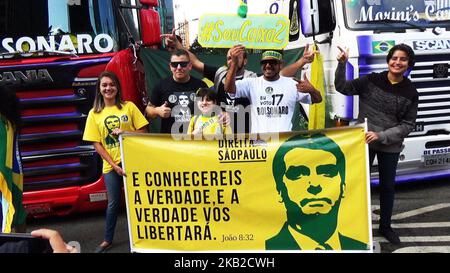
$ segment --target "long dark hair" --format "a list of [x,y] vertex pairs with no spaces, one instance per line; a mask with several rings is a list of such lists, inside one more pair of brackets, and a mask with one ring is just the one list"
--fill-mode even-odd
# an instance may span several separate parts
[[105,104],[103,98],[103,97],[100,92],[100,83],[102,78],[107,77],[111,79],[114,82],[117,89],[117,93],[115,99],[115,105],[120,109],[122,109],[122,105],[124,102],[122,99],[122,93],[119,79],[115,73],[108,71],[104,71],[99,75],[96,86],[96,90],[94,102],[94,111],[95,113],[99,113],[105,108]]
[[9,88],[5,86],[0,86],[0,111],[1,119],[5,124],[7,120],[13,125],[16,130],[20,128],[21,124],[20,107],[19,100],[14,91]]

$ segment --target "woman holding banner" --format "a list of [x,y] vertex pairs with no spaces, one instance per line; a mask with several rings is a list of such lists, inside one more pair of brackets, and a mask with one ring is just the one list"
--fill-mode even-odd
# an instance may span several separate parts
[[366,135],[366,142],[369,146],[369,157],[371,167],[376,154],[378,163],[380,190],[380,220],[379,231],[390,243],[399,244],[401,240],[391,227],[391,219],[394,201],[394,185],[399,155],[403,148],[403,139],[413,130],[417,114],[418,100],[418,92],[409,79],[404,76],[414,65],[414,52],[408,45],[400,44],[390,49],[386,58],[389,70],[379,73],[373,73],[354,80],[346,81],[346,63],[348,59],[348,50],[338,47],[340,52],[337,58],[339,63],[335,73],[335,86],[337,91],[345,95],[359,95],[359,109],[358,122],[363,123],[366,118],[368,122],[368,131]]
[[122,179],[125,173],[120,164],[121,160],[120,145],[118,136],[125,132],[146,132],[146,127],[148,122],[136,106],[131,102],[122,100],[120,83],[117,77],[113,72],[105,71],[100,74],[97,82],[96,91],[93,109],[89,112],[83,137],[83,140],[93,142],[94,147],[103,160],[103,174],[108,196],[108,206],[106,212],[105,239],[97,248],[95,252],[100,253],[105,252],[112,244],[117,218],[117,213],[121,199]]

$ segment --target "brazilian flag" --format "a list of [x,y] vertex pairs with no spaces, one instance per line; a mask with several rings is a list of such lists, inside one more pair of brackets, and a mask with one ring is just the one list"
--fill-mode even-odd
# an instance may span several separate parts
[[14,128],[11,123],[4,118],[0,116],[0,184],[1,220],[1,232],[7,233],[11,232],[12,227],[23,224],[26,219],[26,213],[22,204],[23,186],[23,177],[18,146],[18,140]]
[[395,45],[395,41],[393,40],[388,40],[386,41],[372,41],[372,50],[374,54],[387,54],[390,49]]

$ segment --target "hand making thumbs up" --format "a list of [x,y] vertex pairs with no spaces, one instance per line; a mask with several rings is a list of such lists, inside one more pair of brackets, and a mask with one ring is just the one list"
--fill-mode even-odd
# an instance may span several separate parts
[[158,115],[162,118],[167,118],[171,116],[171,109],[172,108],[168,107],[168,102],[166,101],[159,107],[158,108]]

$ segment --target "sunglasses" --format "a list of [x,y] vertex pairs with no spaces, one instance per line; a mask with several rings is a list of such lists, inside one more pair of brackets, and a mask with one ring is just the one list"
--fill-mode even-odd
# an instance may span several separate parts
[[272,66],[278,65],[279,63],[279,61],[275,60],[262,60],[260,63],[260,64],[265,66],[266,64],[270,64]]
[[170,62],[170,66],[173,68],[178,68],[176,67],[181,66],[183,68],[187,67],[189,63],[188,61],[183,61],[181,62]]

